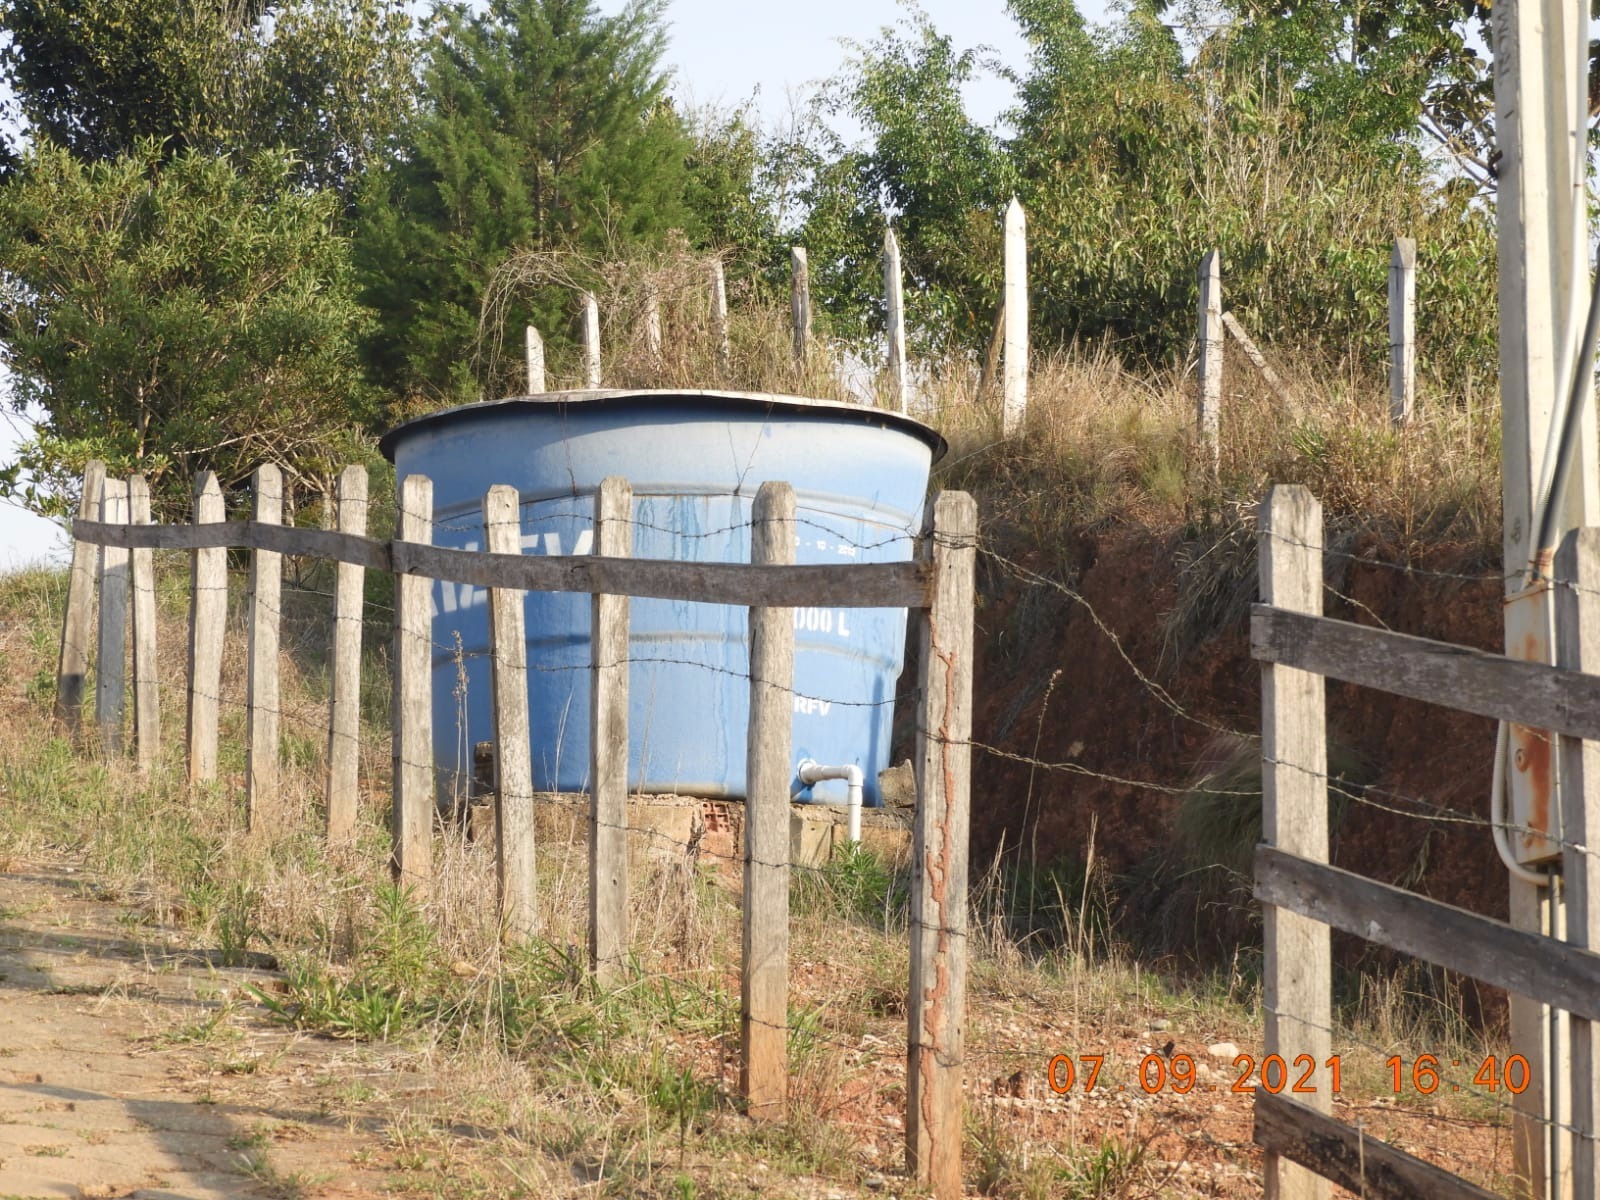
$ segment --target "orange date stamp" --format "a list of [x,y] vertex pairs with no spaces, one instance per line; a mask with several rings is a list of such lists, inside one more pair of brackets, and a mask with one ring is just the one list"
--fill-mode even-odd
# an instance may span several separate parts
[[[1308,1054],[1289,1060],[1273,1053],[1258,1061],[1254,1055],[1240,1054],[1233,1061],[1233,1079],[1211,1080],[1209,1068],[1201,1068],[1188,1053],[1150,1053],[1140,1059],[1134,1077],[1135,1085],[1147,1095],[1167,1093],[1185,1095],[1197,1090],[1252,1093],[1259,1087],[1270,1092],[1314,1093],[1325,1088],[1338,1095],[1341,1085],[1341,1061],[1336,1054],[1320,1064]],[[1075,1091],[1086,1094],[1100,1087],[1129,1091],[1128,1083],[1112,1084],[1100,1081],[1106,1055],[1082,1054],[1075,1057],[1059,1053],[1049,1060],[1046,1073],[1051,1091],[1063,1096]]]
[[[1169,1094],[1184,1095],[1197,1091],[1254,1094],[1258,1089],[1273,1094],[1341,1094],[1343,1067],[1340,1054],[1319,1061],[1307,1053],[1296,1056],[1239,1054],[1233,1059],[1231,1077],[1214,1078],[1210,1068],[1199,1066],[1188,1053],[1148,1053],[1139,1060],[1132,1084],[1102,1080],[1106,1054],[1055,1055],[1049,1059],[1045,1074],[1051,1091],[1059,1095],[1087,1094],[1099,1088],[1126,1092],[1136,1087],[1148,1095]],[[1493,1092],[1502,1089],[1518,1095],[1527,1090],[1532,1076],[1527,1058],[1517,1053],[1502,1059],[1492,1054],[1480,1060],[1469,1084],[1451,1082],[1445,1077],[1440,1056],[1425,1053],[1410,1060],[1394,1055],[1385,1061],[1390,1085],[1396,1096],[1407,1089],[1425,1095],[1468,1088]],[[1473,1066],[1450,1058],[1449,1067]]]

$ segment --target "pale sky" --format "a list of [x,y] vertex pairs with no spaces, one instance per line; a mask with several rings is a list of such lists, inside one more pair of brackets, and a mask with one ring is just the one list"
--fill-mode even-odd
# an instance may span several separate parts
[[[697,104],[737,105],[755,95],[759,112],[770,122],[780,121],[789,109],[789,98],[839,70],[848,54],[840,39],[869,43],[884,26],[895,24],[909,11],[895,0],[812,0],[799,4],[743,0],[673,0],[668,10],[670,41],[668,56],[681,95]],[[1005,12],[1003,0],[926,0],[920,7],[961,50],[985,44],[1014,71],[1026,66],[1026,46]],[[60,528],[0,501],[0,571],[42,560],[64,561],[70,552]],[[992,123],[1014,100],[1009,86],[996,78],[982,78],[969,85],[967,96],[970,114],[979,122]],[[0,418],[0,466],[12,460],[21,424],[7,409]],[[1079,8],[1092,20],[1104,20],[1104,0],[1083,0]],[[623,0],[598,0],[602,11],[617,12]],[[6,379],[0,374],[0,396],[5,395]]]

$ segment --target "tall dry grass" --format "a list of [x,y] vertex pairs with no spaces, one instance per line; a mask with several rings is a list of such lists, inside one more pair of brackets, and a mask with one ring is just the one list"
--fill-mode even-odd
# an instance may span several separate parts
[[1360,523],[1410,553],[1431,542],[1450,541],[1477,555],[1494,552],[1499,536],[1499,427],[1497,414],[1448,395],[1426,395],[1409,425],[1396,429],[1389,417],[1387,385],[1373,372],[1277,352],[1274,367],[1287,381],[1289,405],[1262,382],[1242,355],[1229,354],[1216,472],[1196,437],[1196,399],[1193,372],[1138,373],[1126,368],[1111,345],[1102,343],[1059,350],[1035,363],[1025,426],[1009,440],[998,437],[998,398],[976,396],[975,372],[955,370],[939,374],[929,418],[951,441],[952,453],[941,470],[941,482],[991,497],[986,521],[1009,540],[1046,544],[1073,528],[1092,529],[1118,523],[1192,531],[1225,524],[1253,506],[1273,483],[1303,483],[1321,499],[1331,520]]
[[[1398,430],[1389,421],[1386,366],[1266,346],[1266,354],[1287,386],[1288,402],[1268,388],[1236,346],[1228,345],[1217,470],[1197,442],[1193,363],[1163,370],[1132,370],[1112,342],[1096,342],[1043,351],[1034,356],[1025,426],[1010,438],[1000,437],[998,388],[975,359],[959,357],[913,364],[912,413],[938,428],[952,444],[936,482],[977,493],[988,529],[1010,545],[1052,545],[1070,532],[1124,523],[1205,534],[1241,521],[1271,483],[1303,483],[1319,495],[1331,520],[1370,530],[1403,555],[1425,554],[1439,542],[1466,557],[1493,558],[1499,539],[1499,423],[1493,398],[1422,389],[1413,421]],[[613,264],[568,254],[528,253],[514,258],[494,277],[481,328],[478,369],[493,395],[524,392],[521,330],[504,327],[516,299],[551,289],[596,292],[602,311],[603,383],[612,387],[722,388],[884,404],[889,396],[882,344],[848,344],[816,336],[804,365],[793,360],[789,308],[764,294],[754,280],[730,281],[728,355],[720,350],[710,314],[709,259],[679,244],[648,258]],[[546,385],[553,390],[581,385],[581,367],[574,348],[558,339],[550,347]],[[650,346],[644,314],[652,300],[660,308],[660,349]]]
[[[609,262],[570,252],[527,252],[513,256],[497,270],[488,290],[479,332],[476,369],[488,395],[518,395],[526,393],[523,329],[509,327],[508,316],[519,299],[552,292],[566,295],[574,306],[584,291],[593,291],[600,311],[603,386],[625,388],[722,389],[803,395],[827,399],[847,399],[847,390],[838,368],[846,352],[823,336],[813,337],[805,363],[795,362],[788,309],[765,300],[757,280],[737,277],[726,280],[728,314],[726,354],[717,334],[712,313],[711,272],[715,259],[675,242],[648,258]],[[565,330],[545,331],[547,388],[551,391],[582,387],[583,366],[577,345]],[[659,315],[660,344],[652,347],[645,313],[653,303]]]

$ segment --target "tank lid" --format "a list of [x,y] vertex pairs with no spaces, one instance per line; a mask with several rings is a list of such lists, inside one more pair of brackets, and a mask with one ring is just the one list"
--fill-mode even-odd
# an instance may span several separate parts
[[846,417],[900,430],[925,442],[932,450],[935,463],[945,454],[949,446],[943,436],[926,424],[899,413],[866,405],[780,394],[690,389],[581,389],[513,397],[464,405],[429,413],[396,426],[379,439],[379,449],[392,463],[396,445],[406,434],[434,425],[448,423],[477,414],[492,414],[522,408],[535,410],[551,406],[594,405],[598,406],[661,405],[680,399],[743,413],[815,413],[826,416]]

